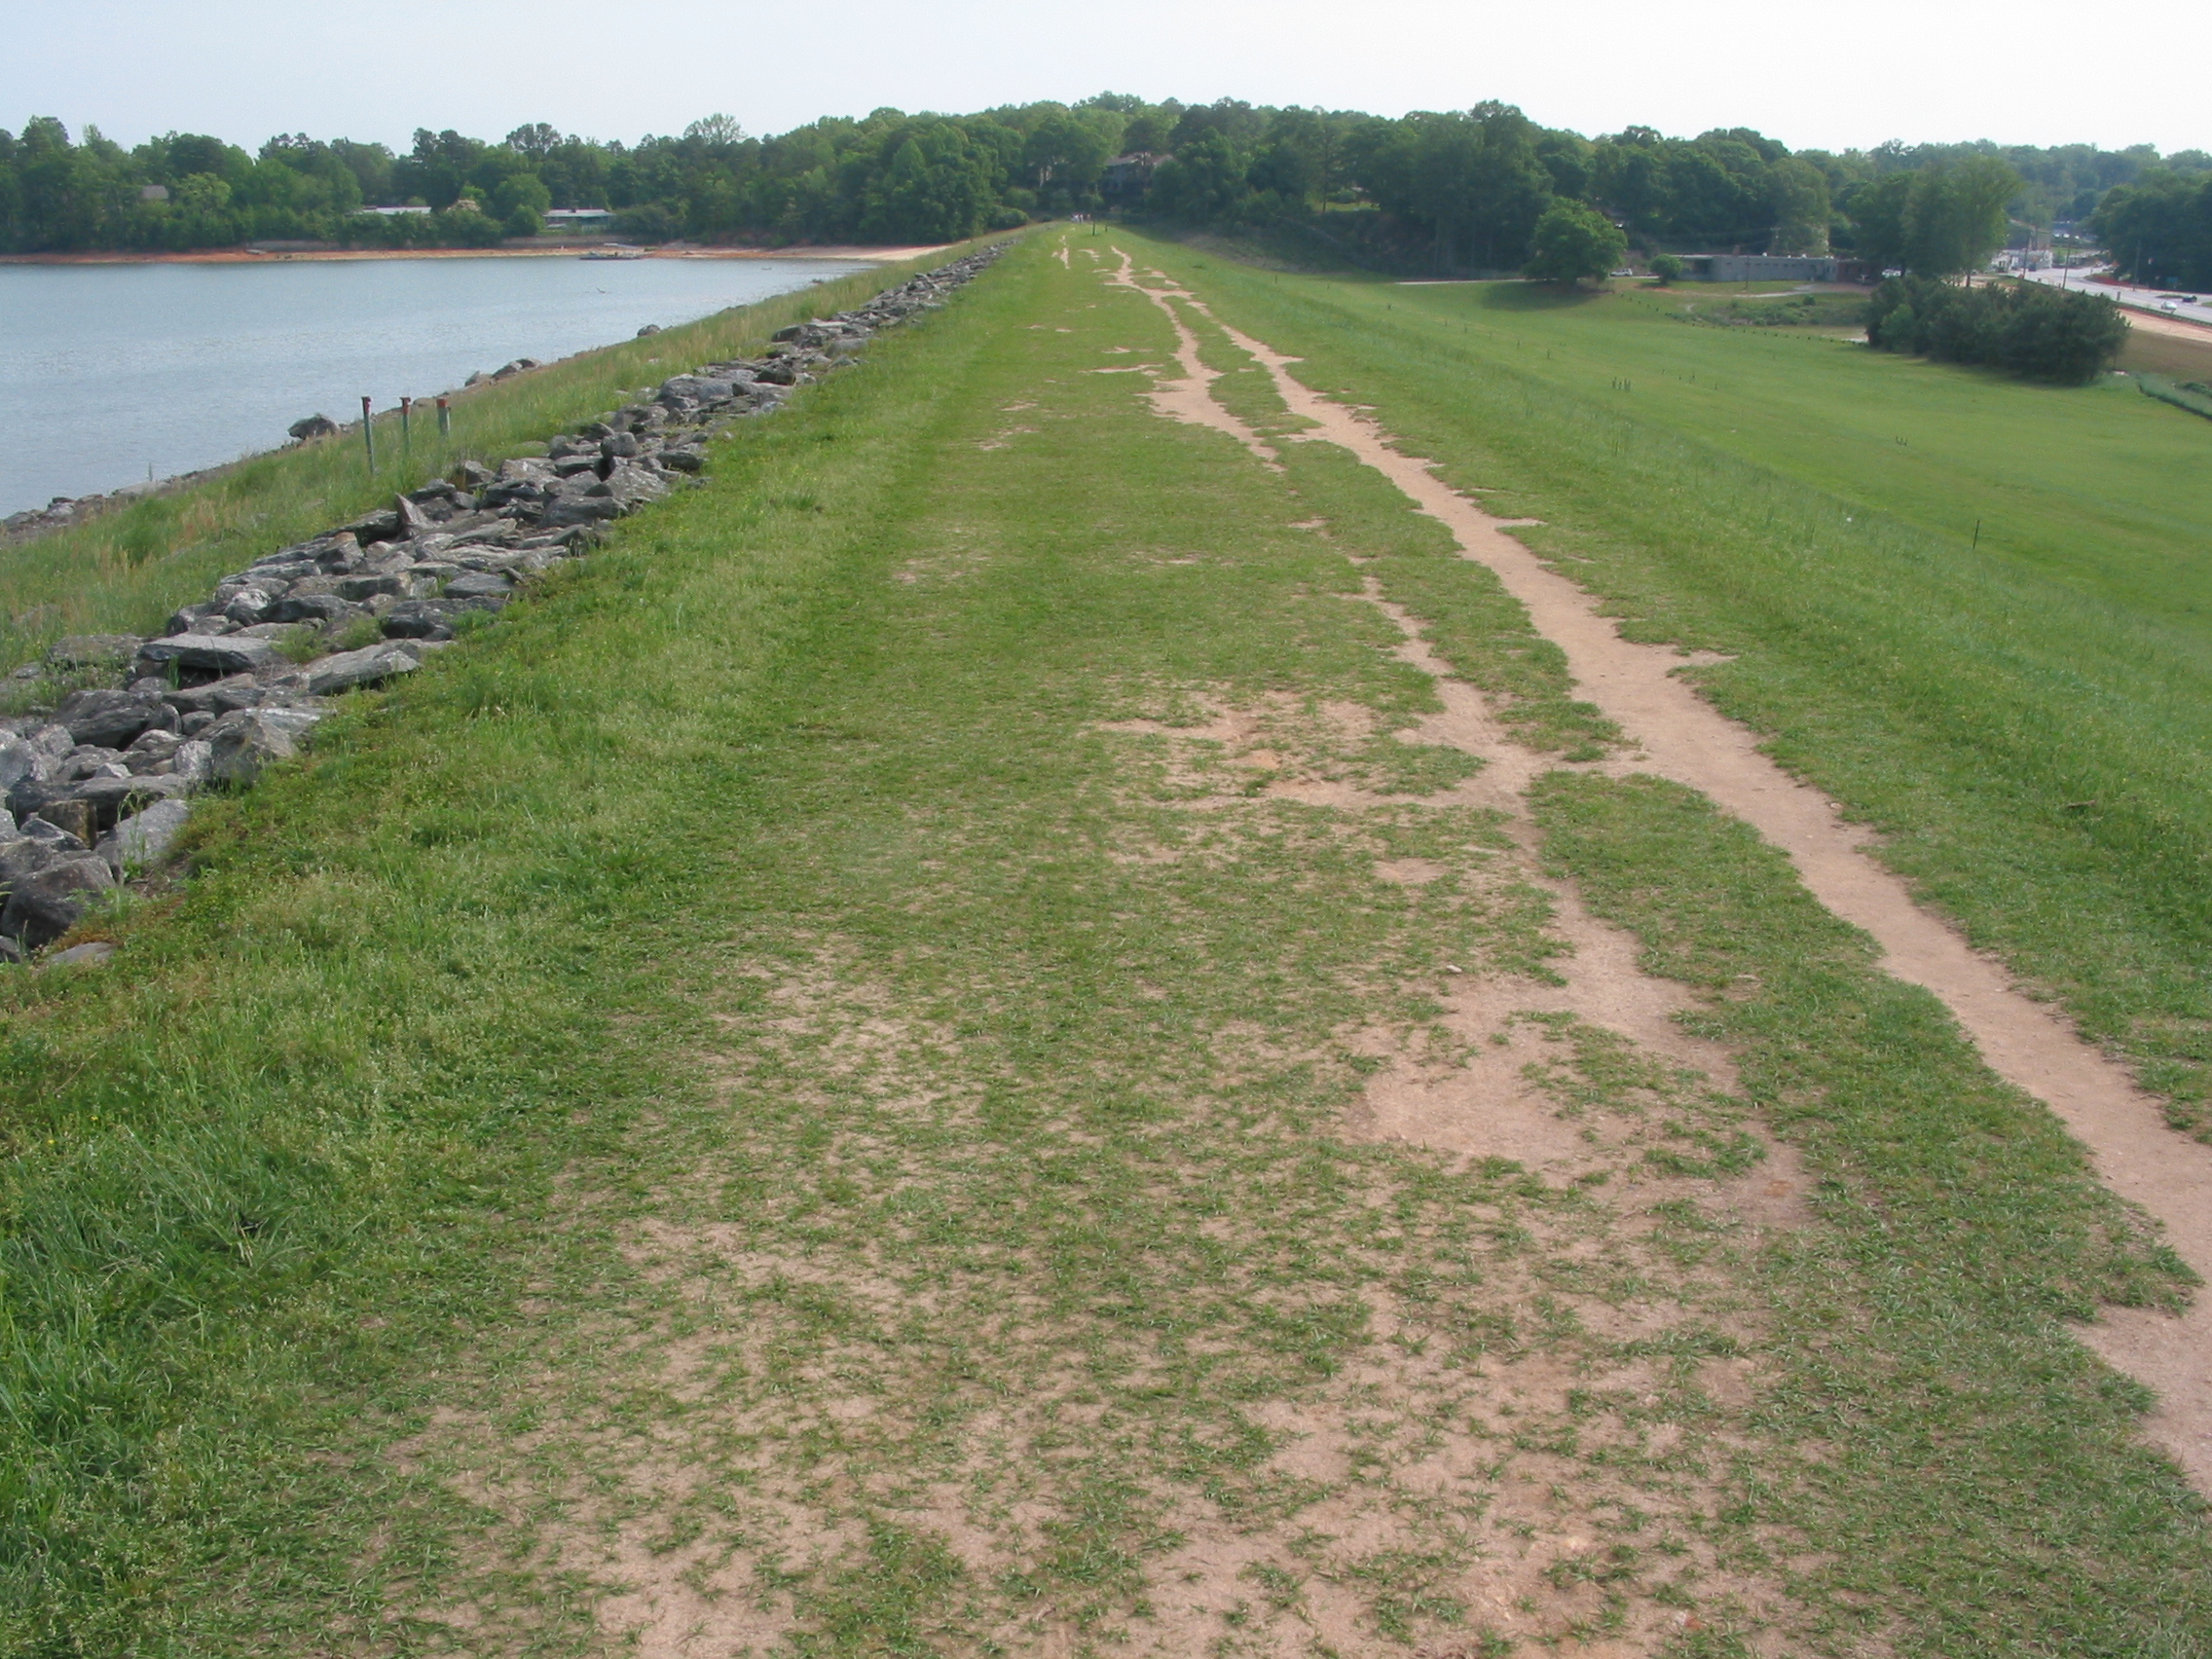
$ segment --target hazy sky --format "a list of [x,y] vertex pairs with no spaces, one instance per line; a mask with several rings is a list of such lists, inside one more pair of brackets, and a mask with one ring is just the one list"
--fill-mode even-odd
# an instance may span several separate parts
[[1715,126],[1753,126],[1796,148],[1868,146],[1890,137],[2212,147],[2212,101],[2202,95],[2202,20],[2195,6],[2137,14],[2124,43],[2077,6],[2039,0],[1871,0],[1844,7],[1794,0],[1121,0],[1091,6],[962,0],[845,0],[822,7],[748,0],[0,0],[0,127],[50,114],[129,144],[167,129],[211,132],[252,148],[279,129],[405,145],[419,125],[497,137],[529,120],[598,137],[631,139],[722,111],[757,133],[881,106],[956,111],[1111,90],[1201,102],[1220,96],[1396,113],[1505,99],[1543,123],[1594,134],[1636,123],[1685,135]]

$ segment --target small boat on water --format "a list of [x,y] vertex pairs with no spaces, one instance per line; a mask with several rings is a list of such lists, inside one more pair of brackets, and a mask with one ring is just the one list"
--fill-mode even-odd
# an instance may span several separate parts
[[645,257],[645,250],[641,247],[625,244],[610,244],[604,247],[587,250],[580,256],[587,260],[633,260]]

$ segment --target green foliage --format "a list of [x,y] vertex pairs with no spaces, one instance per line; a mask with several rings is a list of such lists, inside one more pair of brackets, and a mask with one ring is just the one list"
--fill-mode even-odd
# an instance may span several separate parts
[[1899,268],[1921,276],[1945,277],[1980,269],[2007,239],[2007,204],[2020,189],[2021,179],[2009,166],[1992,157],[1973,157],[1958,164],[1936,163],[1910,172],[1892,173],[1853,197],[1850,205],[1860,256],[1880,268]]
[[1585,278],[1601,278],[1612,271],[1626,252],[1626,234],[1595,210],[1576,203],[1555,202],[1536,224],[1531,239],[1531,253],[1525,270],[1531,278],[1570,284]]
[[2120,274],[2135,281],[2157,285],[2179,284],[2193,288],[2212,288],[2212,176],[2158,170],[2146,173],[2137,183],[2116,187],[2099,204],[2091,225],[2101,243],[2112,251]]
[[1825,255],[1829,250],[1830,193],[1827,178],[1819,168],[1801,158],[1784,157],[1768,165],[1768,203],[1775,220],[1769,244],[1771,252],[1778,255]]
[[1885,281],[1868,304],[1868,341],[1882,350],[1927,356],[1936,360],[1984,365],[2033,378],[2066,384],[2083,384],[2113,364],[2124,343],[2129,324],[2111,299],[2031,283],[1988,282],[1970,288],[1916,276]]
[[1652,256],[1648,263],[1651,275],[1663,285],[1678,280],[1683,275],[1687,268],[1683,260],[1673,254],[1664,252]]

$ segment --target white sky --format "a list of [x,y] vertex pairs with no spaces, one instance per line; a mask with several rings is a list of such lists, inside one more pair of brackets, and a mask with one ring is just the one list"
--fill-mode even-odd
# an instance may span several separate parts
[[698,115],[724,111],[757,133],[881,106],[956,111],[1111,90],[1201,102],[1220,96],[1395,113],[1504,99],[1543,123],[1593,134],[1639,123],[1682,135],[1718,126],[1753,126],[1796,148],[1867,146],[1893,138],[2212,148],[2212,101],[2202,96],[2202,16],[2194,5],[2135,14],[2126,37],[2058,0],[1867,0],[1842,7],[1792,0],[1116,0],[1085,6],[979,0],[847,0],[817,6],[735,0],[0,0],[0,128],[54,114],[77,133],[88,121],[126,145],[169,129],[210,132],[251,148],[278,129],[406,145],[418,125],[496,138],[529,120],[606,139],[678,130]]

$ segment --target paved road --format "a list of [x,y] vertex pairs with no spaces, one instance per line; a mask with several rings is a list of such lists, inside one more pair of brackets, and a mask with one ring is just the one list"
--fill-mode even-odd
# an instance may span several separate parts
[[[2076,271],[2048,270],[2023,274],[2029,280],[2084,291],[2117,299],[2122,306],[2212,326],[2212,293],[2185,290],[2149,288],[2087,278]],[[2161,294],[2188,293],[2197,303],[2183,303],[2161,299]]]

